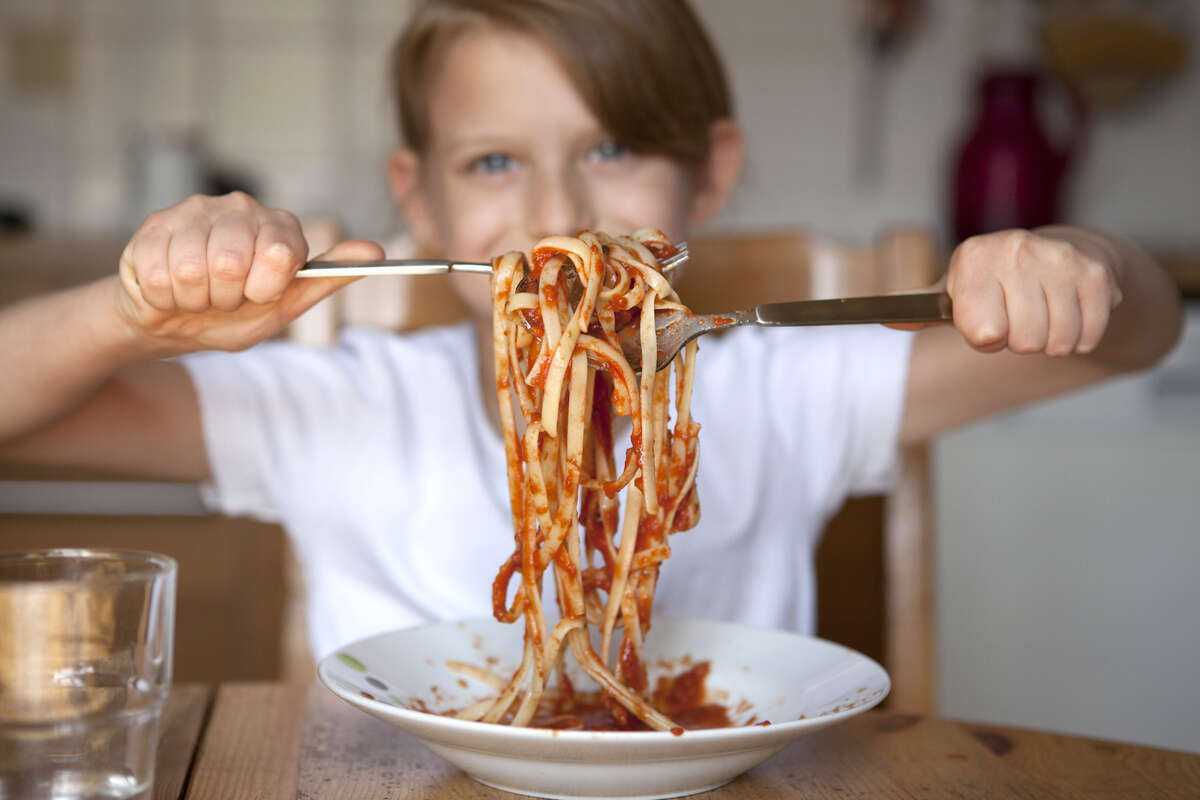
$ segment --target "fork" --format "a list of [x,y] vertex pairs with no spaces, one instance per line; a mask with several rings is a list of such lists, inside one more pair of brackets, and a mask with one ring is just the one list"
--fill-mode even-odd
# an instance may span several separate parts
[[[847,298],[786,302],[760,305],[747,310],[705,315],[697,315],[678,310],[667,310],[656,313],[655,324],[656,340],[656,372],[668,366],[684,345],[702,335],[724,329],[747,325],[755,325],[768,327],[880,323],[894,324],[947,322],[953,318],[951,298],[943,292],[919,292]],[[621,347],[630,364],[639,372],[642,356],[638,326],[630,325],[617,332]]]
[[[355,261],[310,261],[296,273],[296,277],[325,277],[397,275],[413,276],[457,273],[492,274],[491,263],[468,262],[440,259],[401,259],[397,260]],[[687,242],[682,242],[676,245],[679,252],[659,262],[663,274],[669,277],[688,259]]]

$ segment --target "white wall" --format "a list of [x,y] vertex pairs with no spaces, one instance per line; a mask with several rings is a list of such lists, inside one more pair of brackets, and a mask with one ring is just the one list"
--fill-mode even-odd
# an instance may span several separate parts
[[[728,62],[740,116],[747,133],[749,161],[742,193],[722,225],[726,227],[783,227],[800,225],[843,237],[867,239],[889,221],[916,221],[931,224],[940,221],[945,160],[962,111],[963,75],[970,57],[966,37],[970,5],[962,2],[934,2],[924,28],[898,58],[882,95],[879,183],[863,184],[855,181],[856,126],[865,79],[865,58],[856,45],[847,4],[821,1],[740,3],[700,0],[699,4]],[[753,5],[763,8],[760,13],[746,13]]]
[[[943,228],[949,160],[970,121],[971,75],[983,57],[1012,58],[1028,48],[1019,2],[930,0],[922,26],[898,57],[884,93],[881,176],[877,186],[856,183],[853,165],[857,101],[864,73],[864,58],[853,37],[848,2],[776,0],[696,0],[727,58],[749,143],[750,163],[743,194],[723,223],[726,227],[803,225],[844,237],[867,239],[889,221],[916,221]],[[1071,219],[1158,243],[1198,242],[1200,234],[1200,70],[1200,59],[1193,58],[1185,76],[1138,111],[1094,119],[1090,144],[1073,182]],[[1200,0],[1188,0],[1196,17],[1200,17]]]
[[[385,81],[385,54],[407,10],[407,0],[105,0],[6,0],[0,7],[0,69],[0,165],[0,196],[29,196],[36,202],[38,222],[51,229],[119,230],[131,224],[130,150],[138,133],[198,129],[216,161],[260,176],[264,201],[302,214],[335,210],[357,230],[375,234],[393,227],[393,215],[384,175],[384,161],[394,139]],[[55,91],[28,91],[5,72],[10,38],[24,26],[44,26],[70,35],[73,82]]]
[[[261,175],[265,200],[302,213],[335,210],[361,235],[386,233],[394,221],[383,176],[383,163],[394,137],[382,63],[408,0],[206,0],[8,0],[0,6],[0,29],[37,22],[70,32],[75,80],[61,92],[30,92],[14,85],[4,71],[7,37],[0,37],[0,195],[31,194],[43,222],[54,228],[113,228],[128,223],[128,151],[135,131],[197,125],[218,159]],[[897,59],[882,95],[881,170],[877,184],[856,182],[853,156],[865,61],[855,44],[848,3],[825,0],[696,0],[726,58],[749,142],[750,162],[741,194],[719,226],[764,228],[800,225],[848,238],[867,239],[889,222],[916,221],[943,228],[947,164],[970,115],[970,73],[984,55],[1022,50],[1021,3],[1013,0],[928,0],[922,26]],[[1159,243],[1190,243],[1200,238],[1200,154],[1194,144],[1200,125],[1200,59],[1193,59],[1186,76],[1137,113],[1096,119],[1091,145],[1074,183],[1072,218]],[[1199,13],[1200,0],[1185,0]]]
[[946,715],[1200,751],[1200,579],[1200,308],[1194,308],[1183,344],[1160,369],[1028,410],[1015,412],[942,438],[936,449],[938,554],[939,710]]

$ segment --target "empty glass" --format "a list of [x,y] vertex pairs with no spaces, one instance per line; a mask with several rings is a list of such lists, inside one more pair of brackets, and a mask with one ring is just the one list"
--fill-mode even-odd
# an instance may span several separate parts
[[171,682],[176,570],[174,560],[157,554],[118,550],[48,550],[36,552],[0,553],[0,798],[128,798],[152,786],[158,722]]

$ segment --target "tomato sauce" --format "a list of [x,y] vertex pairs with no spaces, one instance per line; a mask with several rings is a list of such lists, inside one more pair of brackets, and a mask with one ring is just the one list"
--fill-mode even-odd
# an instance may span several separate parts
[[[695,730],[728,727],[733,725],[726,707],[717,703],[706,702],[705,683],[710,670],[710,663],[703,660],[679,675],[659,677],[651,696],[651,704],[669,717],[685,730]],[[602,692],[578,692],[571,690],[568,696],[544,700],[529,727],[564,730],[615,731],[647,731],[651,729],[638,719],[621,708],[619,720]]]

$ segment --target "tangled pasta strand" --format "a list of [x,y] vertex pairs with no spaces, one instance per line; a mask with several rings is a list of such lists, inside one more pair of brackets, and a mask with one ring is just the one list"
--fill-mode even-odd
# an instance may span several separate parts
[[[502,622],[525,621],[523,660],[496,697],[458,712],[464,718],[523,725],[530,722],[566,649],[601,688],[619,723],[630,713],[655,730],[681,730],[647,701],[647,675],[641,655],[644,634],[648,631],[660,564],[669,556],[668,534],[691,528],[699,519],[695,486],[698,424],[689,415],[697,345],[690,343],[669,368],[656,373],[654,315],[657,309],[684,308],[657,263],[677,251],[661,232],[645,230],[624,238],[593,232],[544,238],[533,247],[530,263],[518,252],[493,260],[493,344],[501,427],[505,444],[515,549],[499,570],[493,586],[494,614]],[[549,631],[542,596],[543,578],[551,570],[561,620]],[[643,361],[631,365],[622,351],[617,331],[637,325]],[[620,466],[614,452],[614,423],[617,416],[630,416],[631,435]],[[600,631],[600,653],[591,646],[589,626]],[[614,656],[611,644],[618,626],[622,635]],[[562,698],[571,696],[564,672]],[[620,491],[625,491],[624,517],[620,511]]]

